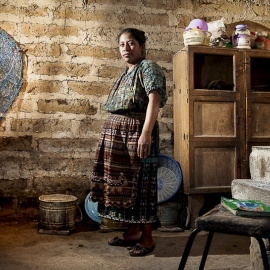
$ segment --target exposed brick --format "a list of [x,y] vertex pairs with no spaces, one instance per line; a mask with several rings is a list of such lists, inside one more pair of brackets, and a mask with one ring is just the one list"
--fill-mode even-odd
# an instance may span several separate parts
[[106,10],[101,10],[89,11],[81,9],[73,9],[71,8],[67,9],[59,8],[61,9],[57,9],[54,13],[55,18],[60,19],[72,19],[82,21],[110,21],[114,20],[116,14]]
[[29,93],[37,94],[40,93],[54,93],[59,92],[62,86],[62,82],[58,81],[38,80],[40,81],[31,81],[27,84],[26,91]]
[[88,11],[81,9],[76,8],[74,9],[68,8],[70,9],[65,9],[61,7],[57,9],[56,9],[54,13],[54,18],[57,19],[66,19],[85,20],[93,20],[94,18],[95,17],[93,12],[92,11]]
[[7,32],[8,34],[12,35],[16,29],[16,24],[11,22],[1,22],[1,28]]
[[11,156],[13,157],[2,155],[4,154],[0,152],[0,168],[1,172],[0,177],[3,179],[8,179],[12,180],[13,179],[17,179],[21,178],[20,173],[21,175],[21,170],[24,157],[18,157],[15,155]]
[[92,150],[91,146],[95,143],[96,143],[96,139],[73,139],[75,138],[69,139],[49,139],[45,138],[47,139],[39,139],[38,142],[38,148],[40,152],[47,152],[52,153],[63,152],[67,153],[82,152],[91,152]]
[[61,49],[60,45],[55,43],[51,44],[37,43],[39,44],[28,44],[25,49],[28,49],[28,54],[40,57],[48,57],[52,56],[55,57],[59,57],[61,54]]
[[51,24],[52,25],[39,24],[23,23],[21,26],[21,33],[26,36],[36,36],[34,37],[47,36],[51,37],[54,36],[77,36],[78,34],[78,28],[75,26],[62,26]]
[[90,82],[85,82],[71,81],[67,83],[69,84],[68,85],[71,90],[78,93],[82,95],[105,95],[109,94],[110,90],[112,87],[112,85],[109,85],[104,83]]
[[34,4],[28,7],[21,7],[9,5],[1,5],[1,12],[4,13],[19,15],[30,16],[30,17],[34,16],[34,17],[38,16],[42,16],[43,17],[48,15],[49,8],[41,8],[36,4]]
[[163,71],[167,81],[172,81],[173,79],[173,71],[169,69],[162,67],[162,71]]
[[[72,175],[76,176],[79,174],[76,172],[80,172],[80,174],[86,174],[91,175],[91,172],[89,164],[89,158],[75,158],[77,159],[67,158],[60,155],[62,154],[56,153],[47,153],[45,154],[41,154],[39,159],[38,160],[38,166],[40,170],[44,172],[44,176],[48,175],[48,172],[51,176],[52,172],[54,176],[57,177],[65,175],[71,176]],[[56,185],[63,187],[63,182],[60,182]]]
[[93,115],[97,113],[97,108],[89,103],[91,102],[87,100],[68,100],[58,99],[56,100],[39,100],[38,103],[38,108],[39,112],[46,113],[52,113],[61,112],[79,114]]
[[173,128],[173,123],[163,122],[160,120],[159,121],[159,127],[160,133],[165,133],[163,134],[170,133],[172,132],[174,127]]
[[173,87],[167,86],[166,88],[166,92],[168,97],[172,97],[173,95]]
[[118,50],[117,49],[109,48],[98,46],[80,45],[78,45],[72,44],[68,46],[68,50],[67,53],[68,55],[77,56],[82,57],[80,56],[89,57],[104,58],[115,59],[120,58],[120,55]]
[[28,7],[24,7],[19,9],[19,14],[21,14],[25,16],[35,17],[39,16],[44,17],[49,15],[49,8],[46,7],[44,8],[39,7],[37,4],[34,4]]
[[251,8],[257,17],[258,16],[266,16],[268,15],[268,11],[267,7],[263,8],[262,7],[262,6],[257,5],[253,4],[251,7]]
[[[261,21],[257,20],[259,21],[254,23],[255,24],[253,29],[251,28],[253,30],[255,29],[259,31],[269,31],[270,25],[270,21],[266,21],[266,20]],[[256,28],[255,26],[256,24]]]
[[27,188],[27,179],[18,179],[15,181],[9,181],[5,179],[1,179],[1,189],[3,189],[7,192],[9,193],[12,192],[16,197],[18,196],[18,192],[20,192],[20,190],[23,190]]
[[101,132],[105,122],[105,120],[97,120],[89,118],[86,118],[80,122],[79,129],[79,135],[81,136],[86,134],[90,131],[93,131],[93,129],[96,133],[100,133]]
[[0,132],[2,132],[6,131],[6,122],[4,117],[0,122]]
[[161,117],[169,118],[173,118],[173,105],[169,105],[167,104],[161,109],[160,114]]
[[[122,32],[123,28],[124,27],[118,28],[114,28],[104,27],[100,24],[95,28],[95,32],[91,31],[90,33],[89,31],[89,36],[90,40],[99,40],[103,42],[105,41],[109,43],[109,44],[113,44],[116,48],[118,46],[117,37],[121,30]],[[86,25],[91,25],[91,23],[89,23]],[[119,23],[119,20],[118,21]]]
[[165,33],[164,33],[161,31],[154,31],[152,32],[149,28],[149,30],[147,33],[150,38],[149,39],[146,44],[146,48],[149,49],[153,48],[154,46],[156,49],[157,45],[161,50],[167,49],[171,47],[171,45],[175,44],[175,45],[179,46],[179,51],[181,47],[181,41],[180,43],[181,37],[180,39],[180,34],[176,34],[175,32],[171,32],[169,31]]
[[114,67],[110,66],[102,66],[99,68],[98,75],[98,76],[106,78],[115,79],[119,77],[120,75],[124,70],[123,68]]
[[[44,176],[46,177],[40,175],[35,177],[31,183],[31,188],[32,192],[34,191],[37,196],[45,194],[50,194],[52,191],[56,194],[65,194],[66,191],[69,191],[78,198],[78,202],[83,203],[88,193],[90,182],[89,184],[89,179],[91,174],[92,164],[91,160],[88,159],[88,170],[85,174],[77,175],[66,175],[62,176],[56,175],[54,177],[50,176]],[[87,160],[84,162],[87,163]]]
[[18,12],[17,13],[16,8],[12,8],[15,6],[5,5],[7,4],[1,4],[0,7],[0,12],[2,13],[17,14]]
[[[175,8],[177,4],[178,1],[176,0],[164,1],[166,0],[157,0],[153,1],[151,0],[142,0],[143,5],[146,7],[160,9],[170,10]],[[183,1],[182,0],[181,3],[182,4]],[[188,2],[186,1],[184,1],[184,2]]]
[[21,132],[38,133],[42,133],[47,132],[47,133],[63,131],[67,132],[71,131],[71,126],[70,121],[72,120],[65,120],[45,119],[17,119],[11,121],[11,130],[14,131]]
[[18,97],[13,104],[11,108],[12,111],[15,112],[33,112],[33,108],[35,104],[36,103],[32,100],[22,98]]
[[155,61],[162,61],[171,62],[173,57],[173,52],[169,51],[159,50],[158,50],[151,49],[147,50],[147,59]]
[[39,166],[41,170],[55,172],[55,176],[59,175],[59,172],[65,173],[63,172],[66,170],[69,162],[69,159],[67,158],[61,158],[55,153],[50,153],[52,154],[48,156],[44,156],[39,159]]
[[59,63],[39,62],[41,63],[37,63],[34,67],[34,73],[38,74],[51,75],[64,75],[76,77],[88,75],[90,71],[90,65],[85,64],[65,63]]
[[173,79],[173,70],[170,70],[166,68],[162,68],[163,71],[165,75],[167,82],[168,80],[172,81]]
[[126,10],[119,18],[122,24],[128,24],[147,25],[157,25],[168,26],[169,24],[169,16],[166,14],[141,14],[131,10]]
[[166,138],[162,138],[160,141],[160,153],[170,156],[172,156],[173,158],[174,152],[174,148],[172,144],[171,143],[171,137],[170,135]]
[[[200,4],[200,11],[205,14],[210,14],[208,13],[214,12],[225,13],[223,12],[235,14],[236,16],[234,16],[235,20],[237,21],[237,14],[239,17],[244,16],[241,18],[246,17],[246,11],[248,11],[250,10],[249,6],[247,9],[247,3],[244,1],[240,1],[226,1],[226,5],[224,2],[225,1],[202,1]],[[205,12],[206,8],[208,12]],[[245,11],[245,13],[242,12]]]
[[32,150],[32,136],[20,136],[18,137],[1,137],[0,140],[0,151],[6,150],[15,151],[28,151]]
[[[38,197],[45,194],[51,194],[53,189],[54,194],[64,194],[68,191],[73,195],[78,198],[78,203],[83,203],[89,191],[89,177],[91,170],[92,166],[92,162],[88,158],[88,174],[74,175],[70,176],[70,175],[61,176],[57,175],[55,177],[49,176],[35,175],[31,179],[27,178],[19,178],[15,181],[11,181],[7,179],[1,179],[0,184],[0,190],[5,192],[5,195],[18,199],[17,203],[22,203],[22,201],[25,201],[25,196],[29,196],[28,201],[32,196],[33,204],[38,203]],[[5,198],[5,206],[8,202],[6,197],[1,196],[1,207],[3,207],[2,204]],[[17,205],[15,205],[14,210],[18,211]],[[36,161],[36,167],[40,166]],[[85,160],[85,165],[87,161]],[[27,214],[29,215],[29,211]]]
[[[102,10],[88,11],[80,9],[61,9],[56,10],[54,14],[55,18],[59,18],[63,19],[65,18],[77,20],[88,21],[97,21],[114,22],[116,23],[120,21],[122,24],[127,23],[153,25],[159,25],[168,26],[169,18],[167,14],[144,14],[146,13],[141,14],[132,10],[127,10],[123,13],[118,13],[114,12],[114,13],[109,10]],[[133,19],[136,18],[136,20]]]
[[194,16],[193,15],[187,16],[182,14],[178,14],[177,19],[179,23],[178,22],[178,26],[179,28],[183,28],[185,29],[194,18]]
[[97,4],[95,3],[102,4],[109,4],[113,5],[118,4],[122,6],[124,5],[125,6],[136,6],[141,2],[138,0],[132,0],[134,1],[126,0],[88,0],[87,4]]

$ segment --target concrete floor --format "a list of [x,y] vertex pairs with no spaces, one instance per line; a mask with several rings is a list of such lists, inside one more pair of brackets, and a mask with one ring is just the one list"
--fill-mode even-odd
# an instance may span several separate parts
[[[67,236],[59,235],[40,234],[38,231],[38,222],[31,220],[6,220],[0,219],[0,270],[31,270],[35,269],[42,270],[86,270],[90,269],[101,270],[113,270],[117,269],[138,270],[138,269],[173,270],[177,269],[190,231],[178,232],[161,232],[157,230],[154,231],[154,239],[156,243],[156,248],[152,253],[145,257],[134,258],[129,256],[126,248],[122,247],[112,247],[107,244],[107,240],[122,233],[121,231],[100,232],[93,223],[85,222],[77,225],[76,231]],[[205,268],[207,270],[246,270],[250,269],[249,249],[250,241],[250,237],[245,237],[217,234],[214,237]],[[186,268],[188,270],[198,269],[203,248],[207,234],[202,232],[197,237],[193,246]]]

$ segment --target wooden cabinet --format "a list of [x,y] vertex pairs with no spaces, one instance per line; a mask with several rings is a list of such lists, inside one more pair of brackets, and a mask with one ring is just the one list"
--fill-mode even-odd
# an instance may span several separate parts
[[174,56],[173,62],[174,100],[174,159],[180,163],[183,175],[184,192],[192,197],[199,194],[230,192],[232,179],[249,178],[249,156],[252,145],[270,145],[270,51],[250,50],[206,47],[202,46],[188,46]]

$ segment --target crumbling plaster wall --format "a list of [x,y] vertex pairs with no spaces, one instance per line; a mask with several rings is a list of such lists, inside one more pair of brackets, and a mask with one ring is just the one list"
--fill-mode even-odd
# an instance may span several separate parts
[[242,21],[250,21],[267,28],[270,26],[270,5],[268,0],[219,0],[215,1],[189,0],[65,0],[15,0],[0,0],[0,27],[12,36],[24,48],[25,70],[25,83],[18,98],[0,125],[0,197],[2,201],[9,198],[13,204],[21,203],[26,198],[35,198],[44,193],[62,193],[69,191],[83,201],[88,192],[89,179],[100,132],[107,114],[103,109],[103,105],[113,83],[125,66],[119,55],[116,37],[120,30],[127,27],[137,27],[147,32],[147,57],[157,62],[163,69],[167,78],[167,91],[169,98],[167,105],[159,113],[160,131],[160,149],[162,153],[173,157],[173,147],[171,143],[171,133],[173,129],[173,103],[172,56],[183,47],[183,31],[192,19],[201,18],[208,22],[224,17],[227,25]]

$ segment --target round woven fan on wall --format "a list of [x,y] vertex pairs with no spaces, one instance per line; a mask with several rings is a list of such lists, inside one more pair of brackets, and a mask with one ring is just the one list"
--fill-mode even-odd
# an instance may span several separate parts
[[22,52],[23,50],[13,38],[2,29],[0,27],[0,122],[4,116],[7,112],[18,95],[22,87],[23,83],[23,69]]

